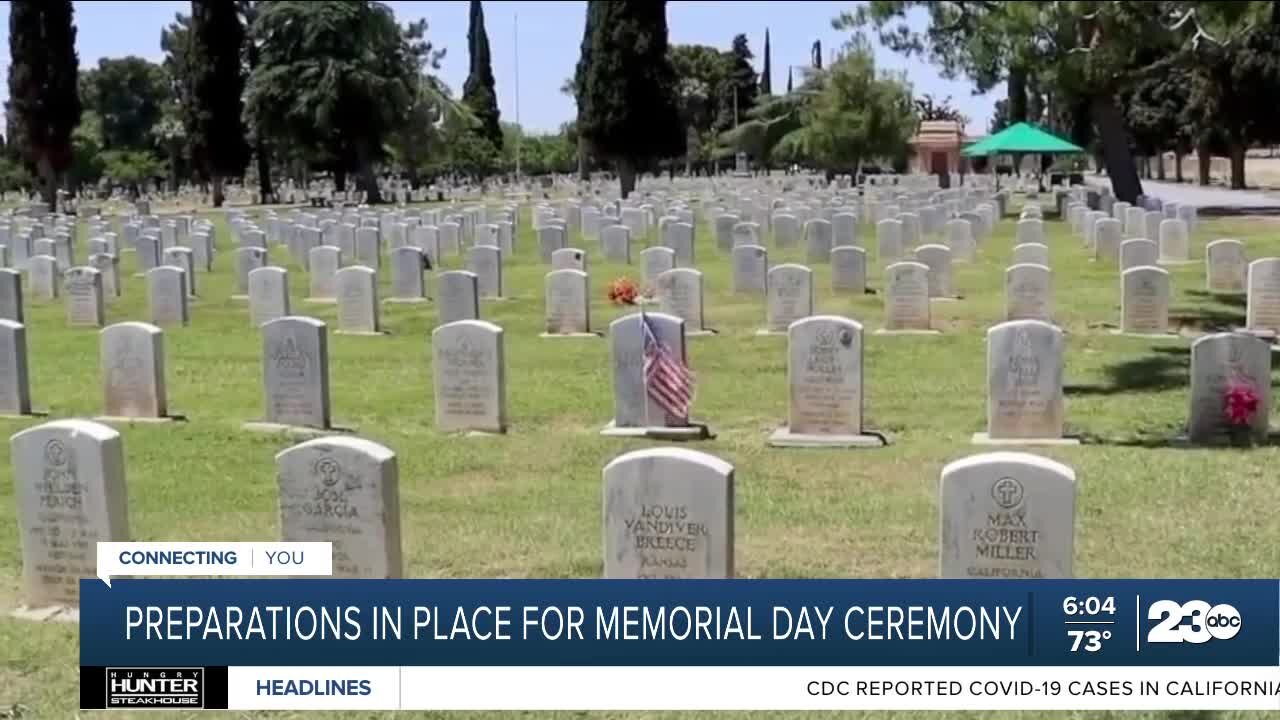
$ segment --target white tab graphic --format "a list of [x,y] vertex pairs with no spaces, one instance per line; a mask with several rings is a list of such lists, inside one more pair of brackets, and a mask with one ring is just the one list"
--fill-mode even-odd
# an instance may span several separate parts
[[332,574],[332,542],[98,542],[97,547],[97,576],[110,588],[112,576],[328,576]]
[[228,708],[232,710],[397,710],[400,706],[400,667],[257,667],[237,666],[228,668]]

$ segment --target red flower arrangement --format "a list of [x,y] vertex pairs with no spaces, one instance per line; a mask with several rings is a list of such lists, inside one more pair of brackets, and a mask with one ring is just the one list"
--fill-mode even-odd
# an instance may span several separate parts
[[610,283],[607,290],[607,294],[609,301],[616,305],[635,305],[641,293],[639,286],[629,278],[623,277],[615,280]]
[[1228,386],[1224,394],[1224,413],[1228,424],[1237,427],[1250,425],[1259,405],[1259,399],[1252,386],[1246,383],[1232,382]]
[[1223,395],[1223,414],[1231,435],[1238,442],[1249,438],[1254,417],[1258,410],[1260,401],[1255,389],[1249,383],[1233,381],[1229,383]]

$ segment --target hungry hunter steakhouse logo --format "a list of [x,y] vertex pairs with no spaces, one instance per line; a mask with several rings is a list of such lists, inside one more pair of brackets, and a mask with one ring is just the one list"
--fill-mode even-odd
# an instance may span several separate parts
[[203,668],[184,668],[162,667],[153,668],[133,667],[110,667],[105,670],[107,675],[106,708],[132,707],[137,708],[199,708],[204,706],[203,689]]

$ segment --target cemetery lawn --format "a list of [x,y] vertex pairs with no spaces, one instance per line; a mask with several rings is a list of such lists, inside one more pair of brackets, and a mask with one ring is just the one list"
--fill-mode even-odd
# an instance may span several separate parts
[[[696,413],[719,437],[690,447],[720,456],[736,466],[736,567],[746,578],[925,578],[937,575],[938,477],[945,463],[989,449],[969,445],[972,433],[985,429],[985,329],[1003,319],[1003,272],[1012,254],[1014,217],[1007,217],[979,250],[979,262],[955,267],[954,283],[964,300],[932,305],[938,337],[881,337],[882,295],[833,296],[828,264],[813,266],[818,312],[845,315],[865,324],[866,424],[893,437],[890,448],[850,451],[769,449],[765,441],[786,413],[786,337],[755,337],[765,318],[763,298],[729,295],[729,257],[717,251],[709,221],[697,228],[698,267],[706,274],[705,321],[721,334],[689,339],[689,357],[698,377]],[[601,575],[601,470],[616,455],[656,444],[598,436],[613,414],[607,340],[541,339],[544,273],[526,209],[515,260],[505,268],[508,301],[482,301],[481,316],[505,328],[510,432],[504,437],[473,438],[444,435],[434,430],[429,335],[435,321],[434,304],[382,306],[388,337],[334,335],[335,305],[308,305],[306,275],[290,263],[293,311],[329,322],[333,419],[398,453],[406,576],[446,578],[589,578]],[[1188,338],[1157,340],[1112,336],[1120,312],[1117,268],[1094,262],[1064,221],[1045,221],[1054,270],[1055,318],[1066,334],[1066,424],[1085,444],[1035,450],[1074,467],[1079,479],[1074,574],[1086,578],[1243,578],[1280,576],[1278,449],[1176,449],[1166,442],[1184,426],[1188,410]],[[135,540],[274,540],[279,534],[273,455],[291,444],[286,438],[242,432],[241,423],[262,418],[260,343],[244,302],[231,300],[233,254],[229,232],[218,215],[216,271],[199,274],[190,327],[165,329],[169,406],[188,423],[123,427],[131,534]],[[0,461],[0,718],[70,718],[78,713],[78,634],[75,625],[22,623],[6,616],[18,604],[21,558],[8,442],[2,442]],[[33,402],[53,418],[92,417],[101,410],[97,331],[66,328],[63,304],[26,302]],[[1205,295],[1203,262],[1172,268],[1172,324],[1192,333],[1243,324],[1244,298]],[[1205,242],[1226,236],[1245,240],[1250,259],[1280,254],[1280,220],[1203,218],[1191,241],[1192,257],[1202,259]],[[607,264],[595,243],[571,236],[570,243],[589,250],[594,330],[629,312],[605,301],[606,282],[623,275],[639,279],[639,266]],[[107,323],[147,319],[145,289],[128,252],[119,265],[124,296],[108,305]],[[869,285],[882,291],[872,228],[864,224],[858,234],[869,251]],[[1045,713],[901,713],[894,717],[1041,717]],[[803,262],[803,248],[780,253],[770,246],[771,262]],[[0,420],[3,437],[39,422]],[[384,261],[382,292],[389,295],[389,270]],[[284,248],[271,248],[275,264],[285,259]],[[463,267],[460,258],[447,258],[446,269]],[[138,718],[178,717],[138,712]]]

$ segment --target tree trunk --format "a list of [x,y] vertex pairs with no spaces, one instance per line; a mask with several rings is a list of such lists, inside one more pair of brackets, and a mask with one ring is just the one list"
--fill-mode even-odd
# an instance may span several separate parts
[[380,194],[373,169],[372,160],[365,140],[361,140],[356,143],[357,177],[357,189],[365,192],[365,204],[374,205],[382,203],[382,198]]
[[1136,203],[1138,196],[1144,193],[1133,157],[1131,153],[1123,119],[1110,93],[1095,97],[1092,104],[1095,120],[1099,129],[1106,167],[1112,186],[1113,193],[1117,199],[1131,203]]
[[266,142],[259,138],[256,149],[258,179],[260,199],[263,204],[272,202],[274,193],[271,180],[270,150]]
[[1243,143],[1233,143],[1230,148],[1230,188],[1242,190],[1246,188],[1246,178],[1245,174],[1246,156],[1246,145]]
[[169,148],[169,178],[168,180],[169,192],[176,193],[178,189],[178,176],[179,154],[176,144],[171,144]]
[[37,167],[41,180],[41,197],[51,213],[57,213],[57,175],[53,168],[51,159],[46,154],[42,154],[37,162]]
[[225,198],[223,186],[223,179],[220,173],[212,173],[212,203],[214,208],[220,208],[224,205]]
[[1211,182],[1210,172],[1211,168],[1212,157],[1210,149],[1207,143],[1203,143],[1197,147],[1198,165],[1198,181],[1200,186],[1209,186]]
[[1167,180],[1166,179],[1165,158],[1164,151],[1159,151],[1156,156],[1157,164],[1157,179],[1161,181]]
[[1008,91],[1008,108],[1010,125],[1026,121],[1028,112],[1027,101],[1027,70],[1023,67],[1014,66],[1009,68],[1007,85]]
[[579,134],[577,141],[577,152],[578,174],[580,180],[585,181],[589,180],[589,175],[587,163],[588,146],[585,136]]
[[619,158],[616,163],[618,175],[620,183],[620,192],[621,198],[625,200],[635,189],[636,181],[636,174],[633,162],[628,158]]
[[336,192],[346,192],[346,172],[342,170],[334,170],[334,184]]
[[1175,181],[1181,184],[1184,180],[1182,168],[1182,164],[1184,156],[1181,151],[1175,151],[1174,155],[1175,159]]

